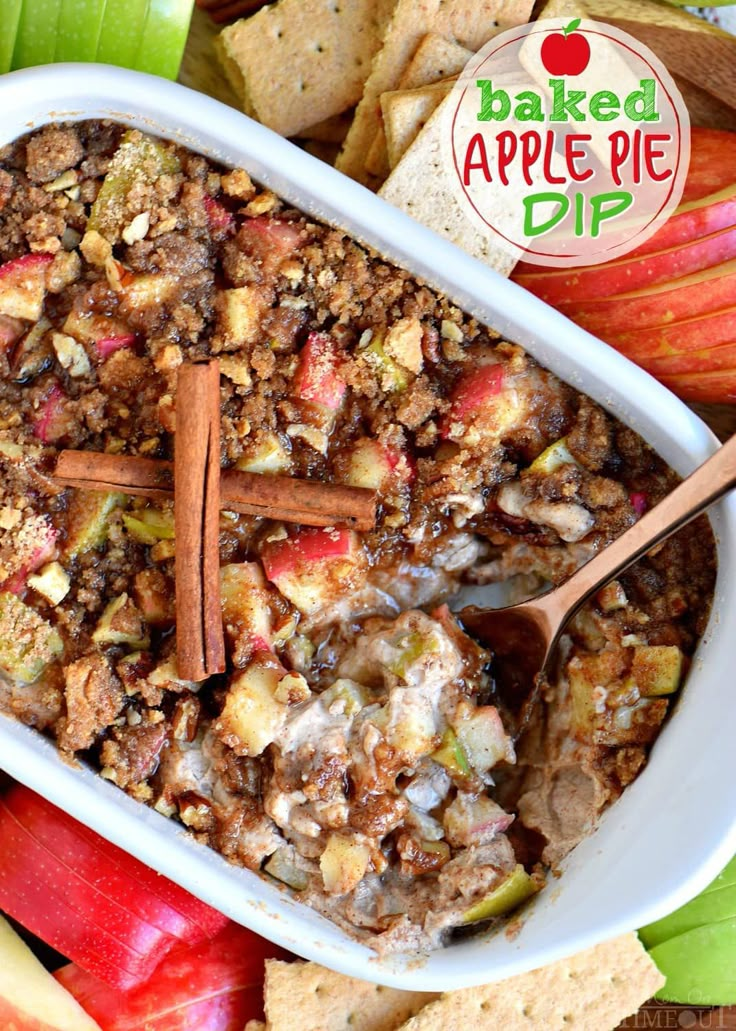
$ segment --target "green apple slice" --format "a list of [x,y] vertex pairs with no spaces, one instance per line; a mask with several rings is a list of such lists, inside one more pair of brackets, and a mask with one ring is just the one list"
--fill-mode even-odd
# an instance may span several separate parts
[[736,885],[736,855],[732,859],[710,885],[706,888],[702,894],[709,893],[731,885]]
[[171,79],[176,79],[188,35],[194,0],[150,0],[148,14],[139,49],[133,67]]
[[149,0],[107,0],[97,50],[97,61],[130,68],[135,67],[136,58],[145,27],[149,4]]
[[12,68],[20,68],[54,62],[56,47],[57,28],[60,15],[62,0],[25,0],[22,7],[12,62]]
[[667,979],[665,986],[657,993],[657,998],[666,1001],[690,1005],[731,1005],[736,1003],[736,919],[732,918],[692,930],[663,942],[650,951],[650,956]]
[[22,0],[4,0],[2,15],[0,19],[0,73],[4,73],[10,70],[12,61],[21,14]]
[[498,887],[482,900],[465,912],[462,919],[463,924],[469,924],[503,915],[515,909],[539,890],[539,886],[526,872],[519,863],[514,870]]
[[96,61],[103,18],[105,11],[105,0],[62,0],[57,32],[55,58],[57,62],[77,61],[90,62]]
[[639,935],[647,949],[652,949],[664,942],[702,926],[736,917],[736,885],[730,885],[722,889],[703,893],[670,915],[641,929]]

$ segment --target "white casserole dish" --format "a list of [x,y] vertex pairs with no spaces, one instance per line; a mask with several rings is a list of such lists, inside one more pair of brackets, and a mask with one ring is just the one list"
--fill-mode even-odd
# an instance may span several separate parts
[[[654,748],[649,766],[604,818],[598,830],[569,856],[563,877],[535,899],[515,940],[487,933],[425,957],[377,957],[333,925],[253,873],[230,866],[219,855],[191,841],[180,826],[135,801],[91,771],[64,764],[49,741],[8,718],[0,716],[0,767],[79,819],[237,921],[305,957],[348,974],[411,990],[449,990],[504,978],[547,963],[665,915],[701,890],[736,850],[736,814],[732,786],[736,779],[736,708],[731,699],[736,643],[728,627],[728,613],[736,610],[736,498],[729,498],[711,514],[718,541],[719,569],[714,613],[684,692]],[[333,222],[449,295],[457,304],[526,347],[537,359],[641,433],[680,474],[687,474],[716,448],[716,439],[698,418],[644,372],[537,300],[367,191],[263,127],[211,99],[160,79],[107,66],[59,65],[17,72],[0,78],[0,146],[49,121],[109,117],[172,139],[225,163],[243,166],[255,177],[315,217]]]

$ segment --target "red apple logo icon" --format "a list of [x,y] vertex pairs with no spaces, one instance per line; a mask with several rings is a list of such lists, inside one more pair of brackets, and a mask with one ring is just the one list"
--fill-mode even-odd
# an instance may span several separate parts
[[590,46],[584,36],[575,32],[580,24],[581,19],[577,18],[572,21],[564,28],[562,33],[555,33],[546,37],[541,45],[541,60],[548,73],[554,76],[578,75],[584,71],[590,62]]

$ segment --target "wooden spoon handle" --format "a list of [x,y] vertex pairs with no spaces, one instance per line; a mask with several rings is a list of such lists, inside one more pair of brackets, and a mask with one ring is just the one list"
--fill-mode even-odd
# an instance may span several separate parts
[[[601,551],[562,585],[548,595],[560,622],[569,618],[597,590],[625,570],[656,545],[687,524],[736,486],[736,436],[734,436],[665,498],[622,535]],[[537,604],[544,602],[544,597],[537,600]]]

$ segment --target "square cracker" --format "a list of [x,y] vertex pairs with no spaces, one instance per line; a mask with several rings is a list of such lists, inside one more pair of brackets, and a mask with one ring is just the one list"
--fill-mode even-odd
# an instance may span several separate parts
[[416,89],[401,90],[384,93],[380,99],[389,169],[394,169],[428,120],[453,86],[453,80],[445,83],[436,83]]
[[429,32],[455,39],[463,46],[473,51],[478,50],[494,33],[529,21],[534,0],[398,0],[386,32],[383,45],[376,55],[354,120],[336,166],[346,174],[367,185],[375,185],[365,167],[366,156],[380,126],[379,98],[382,93],[397,89],[402,75],[423,37]]
[[313,124],[345,111],[359,99],[375,53],[379,49],[384,27],[396,0],[281,0],[224,29],[217,41],[218,54],[246,113],[285,136],[295,135]]
[[[460,73],[472,55],[472,51],[455,42],[435,33],[428,33],[421,41],[417,50],[402,74],[398,84],[399,90],[409,90],[437,83],[441,80]],[[380,124],[365,160],[365,169],[383,182],[399,159],[394,155],[393,159],[389,149],[384,124]],[[431,112],[427,111],[424,122]],[[412,140],[418,133],[414,132]],[[401,153],[407,148],[404,146]]]
[[518,259],[494,242],[491,232],[481,233],[467,218],[455,196],[445,174],[442,150],[442,136],[445,106],[450,98],[446,97],[429,119],[380,190],[379,195],[466,251],[506,276],[510,274]]
[[291,963],[266,960],[265,1007],[269,1031],[394,1031],[429,1002],[440,997],[435,993],[408,992],[380,986],[333,972],[314,963],[295,962]]
[[429,1004],[402,1026],[401,1031],[445,1031],[449,1028],[468,1028],[474,1031],[607,1031],[616,1028],[621,1021],[636,1011],[666,982],[634,934],[628,934],[537,970],[486,986],[447,993],[438,1000]]

